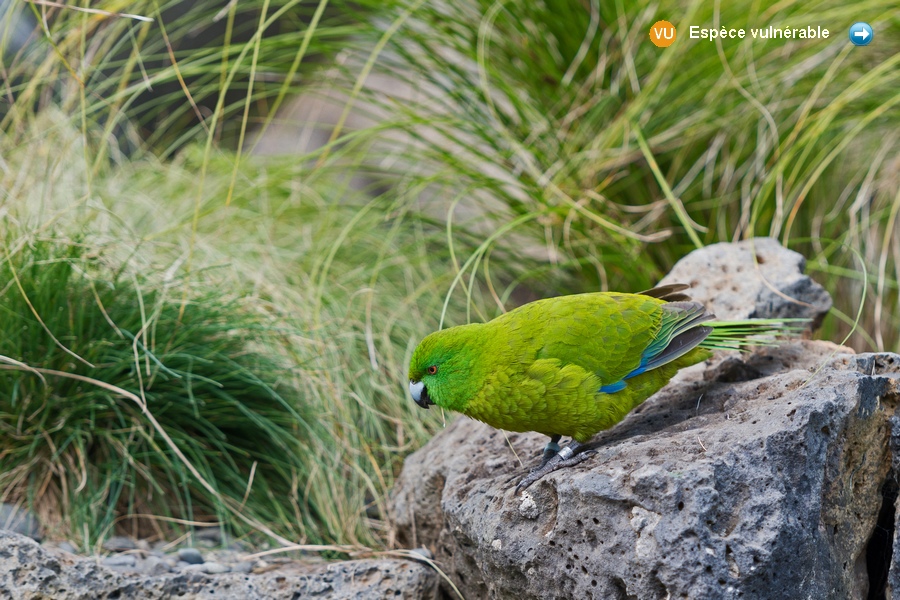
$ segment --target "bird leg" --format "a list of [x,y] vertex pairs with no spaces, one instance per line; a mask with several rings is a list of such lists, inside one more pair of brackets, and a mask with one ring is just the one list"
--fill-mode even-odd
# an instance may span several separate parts
[[558,443],[562,436],[557,434],[552,436],[550,442],[548,442],[543,451],[542,457],[542,461],[538,468],[542,467],[550,461],[555,456],[559,453],[560,447]]
[[[516,488],[516,495],[548,474],[559,469],[570,467],[578,464],[589,458],[593,452],[589,451],[579,453],[579,449],[583,445],[573,440],[569,444],[547,459],[540,465],[523,478]],[[544,457],[548,451],[545,449]]]

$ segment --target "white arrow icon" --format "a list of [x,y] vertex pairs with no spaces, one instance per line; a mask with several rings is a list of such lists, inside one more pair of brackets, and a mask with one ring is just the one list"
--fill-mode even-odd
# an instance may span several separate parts
[[853,33],[854,37],[861,37],[863,41],[865,41],[869,35],[867,31],[863,29],[862,31],[857,31]]

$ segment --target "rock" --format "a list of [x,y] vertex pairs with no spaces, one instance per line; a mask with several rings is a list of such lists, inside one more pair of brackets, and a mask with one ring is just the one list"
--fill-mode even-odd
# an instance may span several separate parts
[[231,566],[231,570],[236,573],[250,573],[253,568],[253,563],[249,561],[241,561]]
[[37,541],[41,541],[42,537],[40,527],[36,518],[30,511],[16,504],[0,503],[0,530],[9,530],[32,538]]
[[[900,453],[900,354],[858,354],[829,342],[798,340],[747,355],[718,354],[706,364],[687,369],[617,426],[597,436],[596,454],[580,465],[548,475],[518,496],[514,485],[537,461],[547,438],[539,434],[504,433],[466,418],[459,418],[406,460],[391,497],[392,533],[401,547],[425,547],[466,598],[590,598],[605,599],[724,598],[765,599],[886,597],[900,586],[900,536],[894,536]],[[830,305],[828,294],[802,273],[803,258],[764,238],[749,242],[705,248],[683,259],[662,283],[693,283],[691,294],[725,319],[784,316],[819,318]],[[751,248],[755,249],[760,269],[753,267]],[[771,294],[762,277],[779,292]],[[446,597],[455,593],[443,582]]]
[[437,600],[437,574],[429,567],[410,560],[387,559],[357,560],[328,564],[287,563],[262,575],[239,573],[208,574],[201,570],[208,565],[194,565],[199,572],[178,572],[149,575],[145,573],[128,574],[105,567],[92,558],[81,558],[43,547],[29,538],[10,532],[0,531],[0,598],[12,600],[34,600],[40,598],[59,600],[111,600],[115,598],[140,598],[144,600],[168,600],[172,598],[215,598],[219,600],[283,600],[312,597],[325,597],[336,600],[380,600],[386,598],[405,600]]
[[269,571],[272,567],[267,561],[263,560],[257,560],[253,565],[252,572],[257,573],[261,573]]
[[231,571],[231,567],[220,563],[212,562],[207,562],[203,564],[205,573],[212,574],[217,574],[226,573]]
[[102,561],[102,565],[109,567],[118,567],[133,568],[136,563],[136,557],[132,554],[116,554],[105,557]]
[[[458,419],[406,461],[392,498],[396,540],[407,548],[425,544],[467,598],[844,598],[865,598],[868,590],[867,569],[880,559],[867,558],[866,549],[883,506],[881,488],[892,476],[888,421],[900,401],[900,356],[892,354],[828,356],[840,348],[825,342],[799,342],[793,350],[809,359],[795,368],[737,384],[697,379],[669,386],[604,436],[607,440],[594,457],[576,467],[551,474],[519,496],[514,496],[515,475],[522,472],[501,433],[467,418]],[[507,434],[517,453],[533,463],[546,440],[538,434]],[[779,349],[767,349],[756,368],[780,364]],[[821,360],[827,365],[814,376],[807,366]],[[495,456],[507,456],[506,464],[487,466]]]
[[143,562],[141,568],[145,573],[153,575],[167,573],[171,571],[171,566],[165,559],[154,555],[149,555]]
[[182,548],[177,551],[178,558],[182,561],[191,564],[202,564],[204,561],[202,554],[197,550],[193,548]]
[[178,566],[181,571],[187,573],[206,573],[205,566],[203,563],[199,564],[186,563],[183,561],[181,561]]
[[193,564],[186,567],[182,570],[189,571],[197,571],[209,574],[219,574],[226,573],[231,571],[231,567],[217,562],[206,562],[202,564]]
[[195,529],[193,534],[196,539],[211,546],[217,546],[223,544],[223,540],[227,541],[227,538],[220,527],[201,527],[196,529]]
[[102,547],[109,552],[122,552],[136,549],[137,547],[135,540],[122,536],[114,536],[109,538],[103,543]]
[[678,262],[660,284],[685,283],[692,285],[689,294],[694,300],[702,302],[721,320],[798,317],[813,319],[815,328],[833,304],[826,290],[805,274],[805,259],[801,254],[784,248],[773,238],[756,238],[741,242],[714,244],[692,252]]
[[[336,600],[382,600],[387,598],[430,599],[437,600],[437,576],[429,568],[414,561],[395,560],[386,562],[381,560],[358,560],[329,564],[319,577],[305,581],[297,581],[292,589],[294,595],[290,598],[323,597]],[[423,568],[434,577],[423,578],[419,575]],[[354,581],[366,584],[354,590]]]

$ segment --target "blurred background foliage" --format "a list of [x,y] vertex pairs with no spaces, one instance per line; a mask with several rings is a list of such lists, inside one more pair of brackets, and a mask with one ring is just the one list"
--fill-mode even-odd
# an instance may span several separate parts
[[[678,259],[699,245],[769,235],[808,257],[808,270],[836,300],[819,336],[863,350],[900,350],[900,224],[900,7],[887,0],[856,3],[559,2],[251,1],[241,2],[97,2],[63,6],[39,2],[0,3],[0,179],[3,251],[0,290],[0,501],[31,505],[51,533],[90,548],[115,531],[170,539],[200,520],[259,541],[387,545],[385,500],[404,456],[427,440],[450,415],[418,414],[406,396],[406,365],[417,340],[438,326],[488,318],[535,297],[604,289],[634,291],[652,286]],[[827,27],[826,40],[689,40],[688,25]],[[678,27],[678,42],[663,50],[648,43],[650,25],[666,18]],[[863,14],[877,34],[868,48],[850,46],[845,32]]]

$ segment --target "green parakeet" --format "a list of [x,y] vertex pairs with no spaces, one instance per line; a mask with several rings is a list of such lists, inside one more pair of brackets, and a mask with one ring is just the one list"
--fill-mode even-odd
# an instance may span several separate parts
[[[708,359],[711,349],[740,347],[751,342],[754,336],[791,330],[790,320],[754,320],[721,323],[700,304],[681,293],[687,285],[670,285],[638,293],[590,293],[545,299],[529,303],[485,323],[453,327],[427,335],[413,353],[409,373],[411,397],[422,408],[437,405],[509,431],[536,431],[551,437],[541,465],[519,485],[520,490],[550,471],[585,459],[575,451],[600,431],[610,428],[666,384],[678,370]],[[561,436],[570,436],[574,442],[560,452],[558,442]]]

